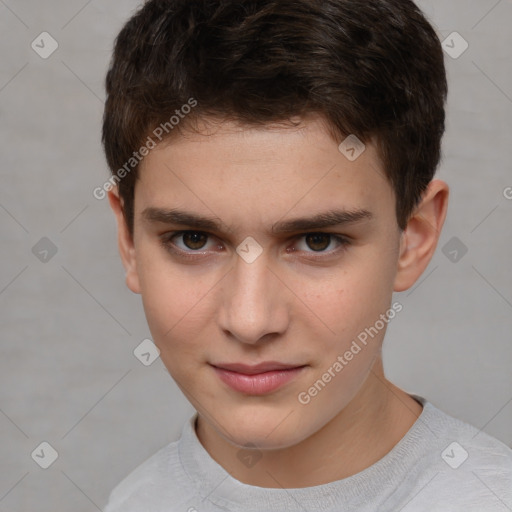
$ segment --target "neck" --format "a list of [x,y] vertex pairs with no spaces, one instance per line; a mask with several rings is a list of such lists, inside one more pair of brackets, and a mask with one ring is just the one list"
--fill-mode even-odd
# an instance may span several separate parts
[[249,468],[238,459],[237,454],[241,448],[230,443],[216,432],[214,428],[199,415],[196,428],[198,438],[211,457],[236,479],[250,485],[269,488],[297,488],[321,485],[351,476],[371,466],[387,454],[404,436],[422,412],[422,406],[406,393],[387,380],[383,374],[382,360],[378,359],[363,386],[354,398],[342,411],[315,433],[294,446],[281,449],[267,450],[255,466]]

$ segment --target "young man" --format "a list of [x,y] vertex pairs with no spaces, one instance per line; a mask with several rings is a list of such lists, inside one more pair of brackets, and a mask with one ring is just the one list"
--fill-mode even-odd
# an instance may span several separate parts
[[141,294],[148,323],[163,363],[197,412],[185,425],[180,440],[169,444],[132,472],[111,494],[107,512],[206,511],[493,511],[512,510],[512,451],[501,442],[444,413],[421,396],[408,394],[385,379],[381,351],[387,325],[403,308],[391,293],[408,289],[418,280],[434,253],[447,210],[448,186],[433,178],[439,159],[447,88],[442,51],[434,30],[410,0],[150,0],[130,19],[118,36],[108,77],[103,142],[113,177],[105,189],[118,222],[120,252],[129,289]]

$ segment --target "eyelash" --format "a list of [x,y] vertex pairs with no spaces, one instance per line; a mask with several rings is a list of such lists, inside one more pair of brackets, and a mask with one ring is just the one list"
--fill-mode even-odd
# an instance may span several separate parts
[[[185,234],[198,234],[208,236],[207,243],[213,236],[206,232],[194,230],[180,230],[182,231],[169,232],[162,236],[160,240],[162,245],[166,250],[183,258],[192,259],[197,259],[203,257],[205,251],[201,249],[195,251],[193,250],[185,251],[177,247],[171,240]],[[308,254],[307,259],[317,260],[324,259],[329,256],[337,255],[344,250],[350,245],[349,239],[343,236],[326,232],[309,232],[295,236],[294,239],[299,240],[310,235],[322,235],[330,237],[330,243],[334,240],[339,246],[335,249],[327,251],[303,251]],[[291,251],[294,252],[303,252],[301,251]]]

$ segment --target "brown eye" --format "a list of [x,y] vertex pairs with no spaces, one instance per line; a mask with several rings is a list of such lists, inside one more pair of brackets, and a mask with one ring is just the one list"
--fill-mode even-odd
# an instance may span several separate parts
[[187,248],[196,250],[204,247],[206,243],[208,238],[205,234],[197,232],[186,232],[181,235],[184,243]]
[[306,243],[311,250],[315,251],[322,251],[329,247],[331,240],[331,236],[327,234],[313,233],[314,234],[309,234],[305,236]]

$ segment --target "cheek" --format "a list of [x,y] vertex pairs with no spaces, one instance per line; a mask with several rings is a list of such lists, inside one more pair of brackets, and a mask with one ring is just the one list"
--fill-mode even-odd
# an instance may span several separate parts
[[301,282],[304,293],[304,302],[309,308],[331,331],[331,338],[338,344],[340,339],[347,340],[355,336],[366,327],[373,324],[388,308],[392,292],[393,274],[391,265],[380,261],[375,262],[371,255],[353,264],[345,270],[333,273],[318,279],[309,279]]
[[[376,358],[380,355],[382,342],[387,324],[380,319],[390,308],[390,279],[385,272],[372,271],[363,264],[360,268],[340,273],[337,277],[333,276],[322,286],[308,294],[309,305],[311,309],[317,312],[323,323],[317,322],[317,328],[309,324],[304,326],[304,332],[310,332],[303,341],[308,344],[308,338],[314,338],[319,350],[315,351],[314,368],[310,378],[299,391],[298,402],[313,411],[332,411],[333,416],[350,402],[363,385]],[[321,412],[317,417],[325,419]],[[325,325],[329,326],[329,331],[325,330]]]
[[141,260],[141,270],[140,274],[142,302],[149,328],[154,342],[161,351],[161,358],[168,368],[178,353],[188,352],[198,354],[195,348],[212,317],[212,300],[215,296],[215,284],[218,279],[207,273],[200,275],[195,268],[186,270],[176,265],[172,265],[163,258],[149,257],[145,258],[143,253]]

